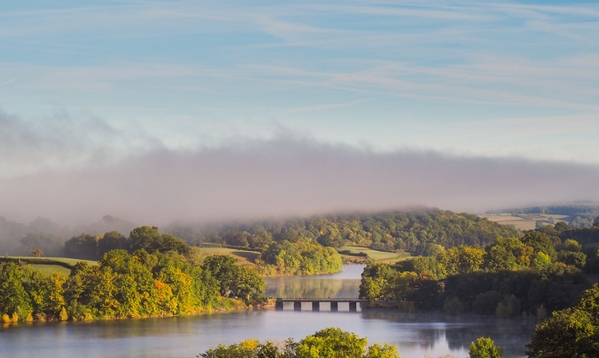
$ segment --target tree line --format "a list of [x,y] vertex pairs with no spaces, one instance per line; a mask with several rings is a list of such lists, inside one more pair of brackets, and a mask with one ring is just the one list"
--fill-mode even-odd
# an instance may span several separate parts
[[267,275],[313,275],[321,273],[332,273],[341,271],[343,264],[341,257],[335,249],[306,241],[302,241],[294,243],[288,241],[284,241],[280,243],[273,241],[261,255],[257,262],[258,266],[263,273]]
[[599,258],[597,246],[585,251],[580,243],[572,239],[560,240],[560,233],[573,231],[563,223],[552,227],[528,232],[523,237],[499,238],[484,248],[462,245],[446,249],[438,248],[428,256],[421,256],[392,265],[371,262],[363,271],[360,289],[360,296],[382,305],[396,305],[408,310],[429,309],[442,309],[451,314],[470,312],[503,316],[534,315],[545,316],[551,311],[563,309],[571,305],[590,285],[585,274],[595,272]]
[[[284,241],[280,242],[272,241],[259,248],[262,252],[260,256],[255,262],[260,272],[264,275],[311,275],[323,273],[331,273],[340,271],[342,267],[342,258],[335,249],[325,247],[316,242],[301,240],[297,242]],[[143,226],[136,228],[131,232],[128,238],[116,231],[108,232],[103,235],[90,235],[84,233],[65,242],[65,253],[67,257],[95,260],[111,250],[122,249],[132,252],[143,249],[151,253],[158,251],[173,251],[183,255],[188,255],[192,252],[190,246],[183,240],[171,234],[160,234],[156,227]]]
[[[169,235],[161,235],[155,227],[141,227],[133,230],[128,240],[115,234],[95,241],[97,245],[103,240],[114,240],[115,246],[127,246],[128,250],[116,248],[104,252],[97,265],[91,265],[84,261],[77,263],[68,277],[60,273],[54,273],[48,277],[28,265],[23,266],[13,263],[6,263],[0,266],[0,313],[4,322],[59,320],[86,320],[192,314],[217,309],[229,309],[264,301],[265,282],[255,267],[239,265],[232,256],[216,255],[206,257],[200,265],[189,255],[189,247],[182,240]],[[88,245],[91,241],[77,239],[72,241],[72,247],[84,250],[98,246]],[[129,245],[121,245],[125,241]]]
[[346,244],[363,246],[379,250],[390,251],[402,250],[414,252],[418,254],[425,251],[430,245],[440,245],[444,247],[463,245],[485,246],[499,236],[507,237],[518,236],[518,231],[511,227],[498,224],[472,214],[458,213],[436,209],[416,209],[408,211],[390,211],[378,213],[363,213],[328,215],[297,219],[259,221],[248,223],[231,223],[196,226],[184,225],[171,225],[165,230],[185,239],[189,243],[212,242],[259,249],[274,241],[278,242],[287,241],[291,242],[306,241],[316,242],[324,246],[338,248]]

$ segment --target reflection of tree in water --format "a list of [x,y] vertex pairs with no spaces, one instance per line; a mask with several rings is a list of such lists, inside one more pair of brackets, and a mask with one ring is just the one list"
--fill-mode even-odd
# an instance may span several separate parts
[[[530,342],[530,338],[535,328],[536,320],[530,319],[508,319],[480,318],[479,324],[475,324],[468,326],[462,326],[447,330],[446,337],[450,349],[463,349],[467,350],[470,343],[480,337],[491,337],[497,345],[503,349],[503,355],[505,358],[516,357],[520,357],[524,354],[525,346]],[[472,320],[471,323],[475,323],[478,321]]]
[[280,277],[267,280],[267,285],[266,294],[270,296],[287,298],[306,297],[320,298],[331,297],[340,297],[344,298],[357,297],[360,280],[339,280],[329,279],[325,280],[319,279],[313,279],[301,277]]
[[399,346],[413,348],[417,347],[432,350],[439,341],[445,336],[446,328],[445,324],[439,322],[442,322],[443,315],[437,315],[429,313],[421,313],[415,312],[413,313],[375,309],[362,311],[362,317],[365,319],[383,319],[389,321],[401,322],[411,326],[415,336],[412,342],[402,342]]
[[381,319],[403,323],[412,327],[415,334],[414,341],[401,343],[399,347],[420,347],[432,350],[437,343],[445,337],[450,350],[468,350],[470,343],[480,337],[491,337],[503,350],[505,358],[520,357],[524,356],[525,345],[529,343],[537,321],[533,319],[499,319],[492,317],[462,316],[446,316],[442,314],[428,313],[411,313],[377,309],[362,311],[362,319]]
[[444,316],[442,315],[436,315],[428,313],[414,312],[407,312],[391,310],[381,309],[371,309],[363,311],[362,316],[365,319],[381,319],[389,321],[408,323],[441,322]]
[[437,328],[433,327],[428,327],[421,329],[417,329],[417,334],[420,347],[425,349],[432,350],[437,342],[442,339],[446,332],[445,328]]

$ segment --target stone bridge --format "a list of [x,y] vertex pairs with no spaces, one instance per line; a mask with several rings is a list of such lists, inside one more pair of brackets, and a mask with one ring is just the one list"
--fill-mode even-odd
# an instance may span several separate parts
[[283,310],[284,304],[286,302],[293,302],[294,310],[297,311],[301,311],[301,307],[302,302],[308,302],[312,303],[312,311],[320,311],[320,302],[330,303],[330,310],[334,312],[338,311],[338,304],[348,302],[349,304],[349,312],[357,312],[357,303],[369,302],[365,299],[351,298],[276,298],[275,309],[279,311]]

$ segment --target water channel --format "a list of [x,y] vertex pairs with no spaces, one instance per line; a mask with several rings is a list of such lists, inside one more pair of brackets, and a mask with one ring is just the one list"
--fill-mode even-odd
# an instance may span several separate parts
[[[536,321],[527,319],[498,319],[491,317],[450,317],[440,314],[413,314],[383,310],[360,310],[350,313],[348,304],[339,303],[339,312],[330,312],[324,303],[320,312],[311,312],[311,304],[305,304],[301,312],[293,311],[293,304],[286,304],[284,311],[267,310],[159,319],[125,320],[97,322],[81,322],[21,324],[0,328],[0,357],[36,357],[41,356],[61,358],[66,357],[149,357],[153,358],[176,357],[193,357],[219,343],[230,344],[250,338],[281,341],[291,336],[298,340],[323,328],[334,326],[367,337],[370,343],[376,342],[396,344],[402,358],[419,358],[444,356],[448,354],[456,358],[467,357],[469,343],[480,336],[490,337],[504,349],[504,357],[522,357]],[[362,265],[346,266],[340,274],[311,277],[284,277],[267,280],[267,295],[291,298],[298,297],[333,297],[346,298],[357,297]]]

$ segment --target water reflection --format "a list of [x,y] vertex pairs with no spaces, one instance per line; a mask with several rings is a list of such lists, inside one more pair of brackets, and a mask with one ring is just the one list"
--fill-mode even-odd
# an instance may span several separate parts
[[397,343],[400,348],[434,352],[438,351],[452,354],[457,357],[461,354],[467,355],[468,348],[471,342],[482,336],[491,337],[497,344],[503,348],[504,358],[524,356],[525,345],[530,341],[530,337],[537,323],[537,319],[502,319],[484,316],[446,316],[441,313],[416,313],[394,312],[373,309],[362,312],[362,319],[381,320],[395,322],[399,328],[411,330],[411,337],[404,337]]
[[290,298],[308,297],[309,298],[326,298],[330,297],[343,298],[357,298],[358,296],[360,281],[360,275],[365,265],[349,265],[344,268],[342,273],[331,275],[312,276],[296,277],[282,277],[270,278],[266,280],[266,295],[275,297]]

